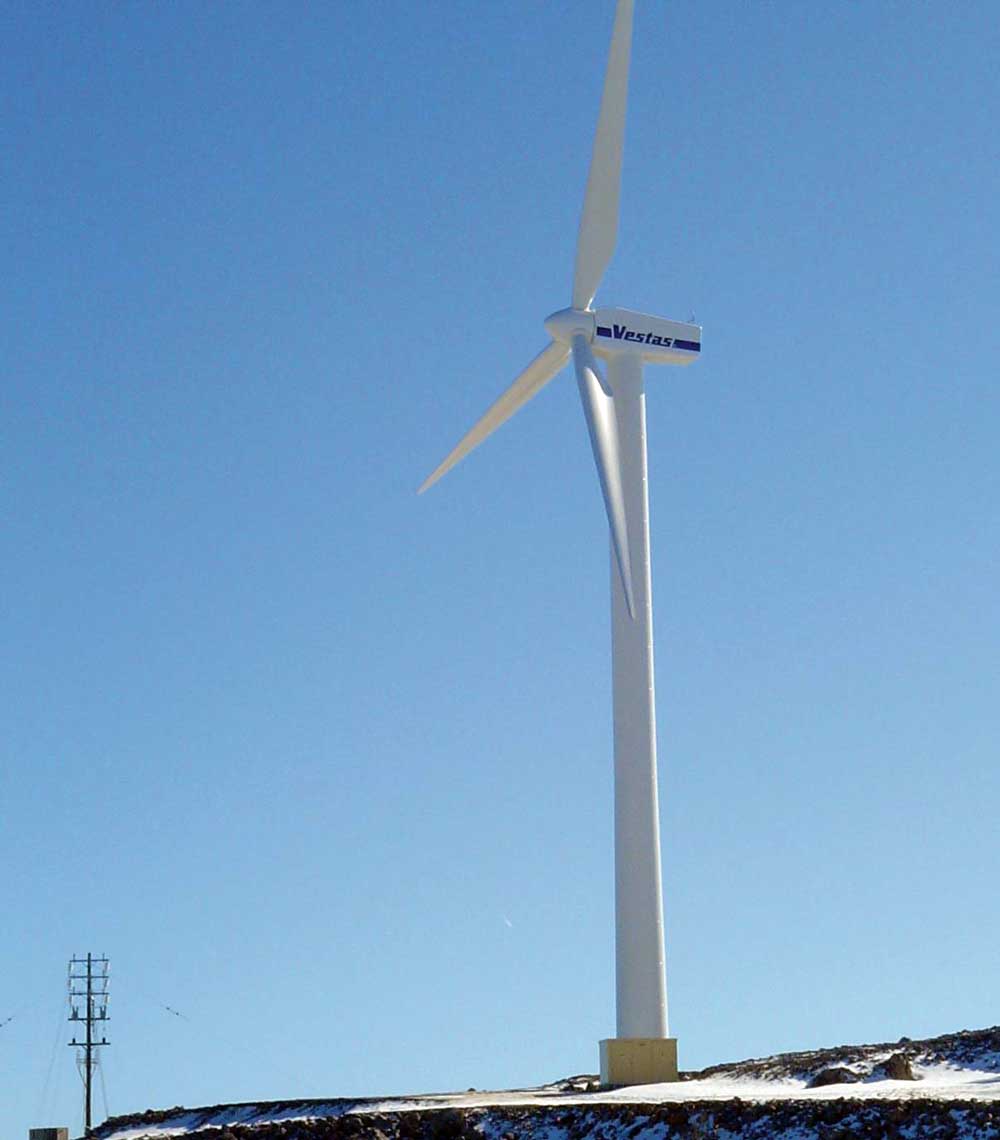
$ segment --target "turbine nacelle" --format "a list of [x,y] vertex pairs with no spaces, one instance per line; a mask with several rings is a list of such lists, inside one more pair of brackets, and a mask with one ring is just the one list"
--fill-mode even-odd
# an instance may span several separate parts
[[601,308],[592,313],[595,325],[592,347],[595,354],[604,359],[623,353],[640,355],[644,363],[686,365],[700,358],[702,328],[697,325],[620,308]]
[[545,331],[557,342],[571,348],[575,336],[584,336],[598,357],[606,359],[621,352],[637,353],[647,364],[688,364],[697,359],[701,350],[701,326],[627,309],[562,309],[545,318]]
[[571,347],[575,336],[582,335],[591,346],[595,354],[604,359],[623,353],[639,355],[647,363],[686,365],[697,359],[700,353],[702,331],[700,326],[620,308],[582,309],[568,308],[552,314],[545,320],[544,326],[554,341]]

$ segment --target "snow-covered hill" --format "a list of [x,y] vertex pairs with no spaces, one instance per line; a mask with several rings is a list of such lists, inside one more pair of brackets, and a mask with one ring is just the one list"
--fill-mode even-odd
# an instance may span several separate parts
[[98,1140],[157,1140],[181,1136],[189,1140],[409,1140],[627,1140],[665,1140],[700,1137],[845,1140],[849,1137],[959,1138],[963,1140],[1000,1140],[1000,1027],[952,1034],[929,1040],[817,1050],[717,1066],[685,1076],[679,1083],[599,1091],[595,1077],[582,1076],[534,1089],[374,1098],[229,1105],[147,1112],[138,1116],[112,1118],[94,1132]]

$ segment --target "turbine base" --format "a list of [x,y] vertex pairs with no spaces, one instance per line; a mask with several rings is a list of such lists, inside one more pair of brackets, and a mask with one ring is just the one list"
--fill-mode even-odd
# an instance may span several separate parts
[[677,1038],[618,1038],[600,1040],[600,1083],[602,1087],[614,1087],[673,1082],[679,1081],[677,1058]]

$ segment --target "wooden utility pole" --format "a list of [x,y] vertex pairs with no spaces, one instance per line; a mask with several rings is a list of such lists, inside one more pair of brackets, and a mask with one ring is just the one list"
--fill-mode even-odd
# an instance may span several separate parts
[[85,1023],[85,1038],[83,1042],[77,1040],[75,1035],[69,1044],[77,1049],[77,1057],[84,1083],[85,1097],[84,1120],[84,1136],[89,1136],[92,1128],[92,1080],[97,1061],[96,1049],[108,1044],[106,1037],[96,1040],[94,1032],[95,1023],[108,1020],[109,972],[109,958],[95,957],[89,952],[85,959],[75,957],[70,960],[68,972],[69,1021]]

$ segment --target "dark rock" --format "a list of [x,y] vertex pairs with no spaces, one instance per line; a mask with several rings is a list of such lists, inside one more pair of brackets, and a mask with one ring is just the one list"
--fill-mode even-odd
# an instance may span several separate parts
[[879,1066],[878,1072],[886,1079],[893,1080],[905,1080],[914,1081],[918,1079],[913,1072],[910,1060],[904,1053],[898,1053],[891,1056]]
[[429,1137],[433,1140],[460,1140],[466,1129],[467,1115],[462,1109],[448,1108],[432,1112],[427,1114],[424,1135]]
[[813,1077],[808,1086],[810,1088],[815,1088],[838,1084],[856,1083],[860,1080],[857,1074],[845,1068],[834,1066],[822,1070]]

